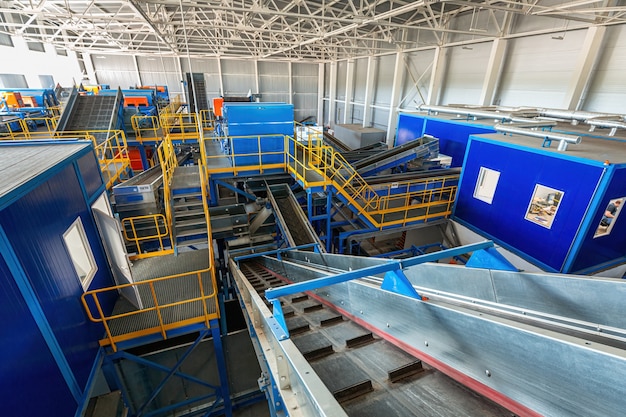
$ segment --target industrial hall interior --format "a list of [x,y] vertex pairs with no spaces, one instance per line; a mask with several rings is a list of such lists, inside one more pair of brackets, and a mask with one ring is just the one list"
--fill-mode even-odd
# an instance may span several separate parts
[[626,213],[626,58],[626,0],[0,0],[0,345],[0,416],[12,417],[619,417],[626,413]]

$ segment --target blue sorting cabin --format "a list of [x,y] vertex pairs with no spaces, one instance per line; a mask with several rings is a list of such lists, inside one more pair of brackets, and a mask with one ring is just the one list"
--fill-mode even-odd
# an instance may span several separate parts
[[[619,215],[626,197],[626,150],[624,141],[614,139],[587,137],[578,145],[570,145],[566,151],[558,151],[555,145],[543,148],[541,140],[518,135],[490,134],[470,136],[453,215],[453,219],[486,237],[490,238],[508,249],[547,271],[582,274],[590,274],[626,262],[626,214]],[[615,216],[608,224],[604,217],[607,210],[613,210]]]
[[395,146],[401,145],[407,142],[426,135],[430,135],[439,139],[439,153],[452,157],[451,167],[462,167],[467,144],[471,134],[495,133],[493,125],[484,121],[475,121],[464,118],[439,117],[425,114],[401,113],[398,118],[396,141]]
[[[3,359],[0,392],[3,416],[32,416],[55,415],[72,416],[83,401],[84,391],[99,349],[98,342],[102,335],[102,326],[89,321],[80,300],[84,290],[114,285],[92,213],[92,205],[108,204],[108,200],[100,200],[106,189],[90,142],[69,140],[62,142],[0,142],[0,276],[1,352]],[[115,300],[108,300],[105,307],[109,313]]]
[[[230,103],[226,102],[223,107],[223,111],[226,127],[225,131],[226,135],[232,137],[230,153],[233,157],[235,166],[250,166],[264,164],[274,164],[284,162],[284,150],[285,142],[284,135],[294,136],[294,109],[292,104],[280,103]],[[264,135],[260,140],[250,137]],[[261,151],[261,159],[256,155]]]

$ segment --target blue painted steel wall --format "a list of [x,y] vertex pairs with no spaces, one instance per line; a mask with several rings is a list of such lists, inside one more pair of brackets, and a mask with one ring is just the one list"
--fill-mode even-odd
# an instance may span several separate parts
[[474,123],[457,121],[453,121],[434,118],[427,118],[425,125],[424,134],[432,135],[440,140],[440,153],[447,155],[452,157],[451,167],[458,167],[462,166],[469,136],[474,134],[495,133],[495,129],[490,126],[478,125]]
[[228,136],[234,136],[280,134],[293,136],[294,132],[294,118],[293,105],[281,103],[224,103],[224,117],[227,121],[228,125]]
[[80,177],[89,196],[93,196],[99,194],[103,186],[103,182],[99,166],[94,153],[90,153],[81,157],[77,162],[80,173]]
[[616,170],[611,178],[607,189],[598,207],[589,214],[590,219],[590,227],[586,232],[584,240],[578,253],[573,266],[572,271],[579,271],[594,267],[625,260],[626,254],[626,212],[623,208],[609,235],[600,236],[596,238],[593,237],[598,225],[607,206],[610,200],[626,196],[626,167],[623,166]]
[[423,136],[425,121],[424,117],[411,114],[400,113],[398,118],[398,122],[395,146],[399,146]]
[[489,125],[481,125],[474,122],[458,120],[449,120],[432,116],[409,114],[401,114],[398,123],[398,129],[396,146],[403,143],[407,142],[412,135],[413,139],[428,134],[433,136],[439,139],[440,153],[452,157],[451,167],[458,167],[462,166],[463,161],[469,136],[473,134],[495,133],[495,129]]
[[[0,223],[4,228],[13,249],[16,253],[50,325],[80,387],[85,387],[98,347],[98,341],[103,335],[102,325],[89,322],[79,299],[83,291],[63,241],[63,234],[80,215],[98,267],[98,271],[92,282],[91,288],[102,287],[114,285],[102,247],[74,165],[68,164],[52,177],[3,210],[0,216]],[[111,311],[114,300],[110,299],[105,307],[106,311]],[[33,381],[35,388],[38,381]]]
[[[294,135],[293,114],[293,105],[281,103],[224,103],[224,117],[228,123],[228,136],[245,136],[268,135],[274,134],[292,136]],[[278,136],[274,137],[270,136],[261,138],[260,145],[256,138],[233,138],[231,152],[235,160],[235,166],[244,166],[264,164],[282,163],[284,159],[284,136]],[[257,154],[261,151],[261,160],[256,156],[236,156],[243,154]],[[267,154],[272,151],[277,154]]]
[[[467,157],[460,184],[454,214],[454,218],[547,269],[560,271],[603,171],[602,164],[592,165],[580,159],[569,158],[566,154],[562,154],[501,143],[482,138],[472,137],[468,145]],[[564,194],[550,230],[527,220],[525,217],[536,183],[562,191]],[[490,168],[502,173],[491,205],[473,197],[480,167]]]
[[4,416],[69,416],[74,414],[76,403],[65,382],[16,284],[11,278],[11,274],[3,258],[0,255],[0,276],[2,280],[0,287],[0,339],[0,354],[2,358],[0,362],[0,413]]

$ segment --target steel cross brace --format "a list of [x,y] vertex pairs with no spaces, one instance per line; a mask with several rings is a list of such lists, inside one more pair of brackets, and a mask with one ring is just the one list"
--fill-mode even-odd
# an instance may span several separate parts
[[265,291],[265,296],[273,305],[274,316],[288,335],[288,331],[280,303],[279,298],[301,292],[309,291],[339,283],[382,273],[386,273],[381,289],[392,291],[403,295],[421,299],[421,297],[415,290],[402,271],[404,268],[445,258],[457,256],[466,253],[488,248],[494,245],[491,240],[453,248],[414,257],[399,261],[391,261],[387,263],[364,268],[291,284],[277,288],[270,288]]
[[276,255],[279,260],[281,259],[281,253],[293,250],[298,250],[302,249],[313,248],[316,253],[319,253],[319,243],[309,243],[311,244],[306,244],[293,247],[285,248],[274,250],[244,255],[234,258],[234,260],[238,265],[240,261],[242,261],[247,259],[251,259],[263,256]]

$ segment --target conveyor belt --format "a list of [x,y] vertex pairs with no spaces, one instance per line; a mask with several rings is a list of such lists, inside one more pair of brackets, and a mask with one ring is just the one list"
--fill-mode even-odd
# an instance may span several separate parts
[[387,145],[383,142],[378,142],[360,148],[345,152],[341,152],[341,154],[345,160],[349,162],[356,161],[369,157],[387,149]]
[[385,175],[380,175],[368,177],[365,179],[369,185],[373,185],[397,183],[401,182],[437,177],[460,175],[462,169],[458,168],[449,168],[447,169],[441,169],[409,172]]
[[81,96],[74,90],[68,101],[65,109],[57,125],[57,131],[105,131],[101,134],[96,134],[97,140],[105,140],[107,135],[106,131],[113,130],[117,127],[119,107],[122,99],[121,91],[118,90],[117,96],[103,96],[99,95],[89,96]]
[[[386,341],[375,336],[368,330],[349,320],[327,306],[304,293],[281,299],[292,341],[342,407],[348,416],[366,417],[371,416],[399,417],[420,416],[426,417],[447,416],[511,416],[510,412],[463,387],[451,379]],[[268,287],[279,287],[289,282],[279,273],[259,263],[250,262],[239,265],[249,284],[262,296]]]
[[392,168],[418,158],[428,158],[437,156],[439,148],[437,139],[425,135],[424,137],[414,140],[355,162],[353,166],[362,176],[371,175],[384,170]]
[[351,151],[351,149],[337,138],[329,133],[325,131],[323,132],[324,138],[324,140],[331,146],[340,152],[346,152]]
[[285,233],[287,238],[292,246],[297,246],[315,243],[320,243],[318,238],[304,214],[289,187],[285,184],[279,184],[268,186],[268,195],[276,212],[277,217],[285,227]]

